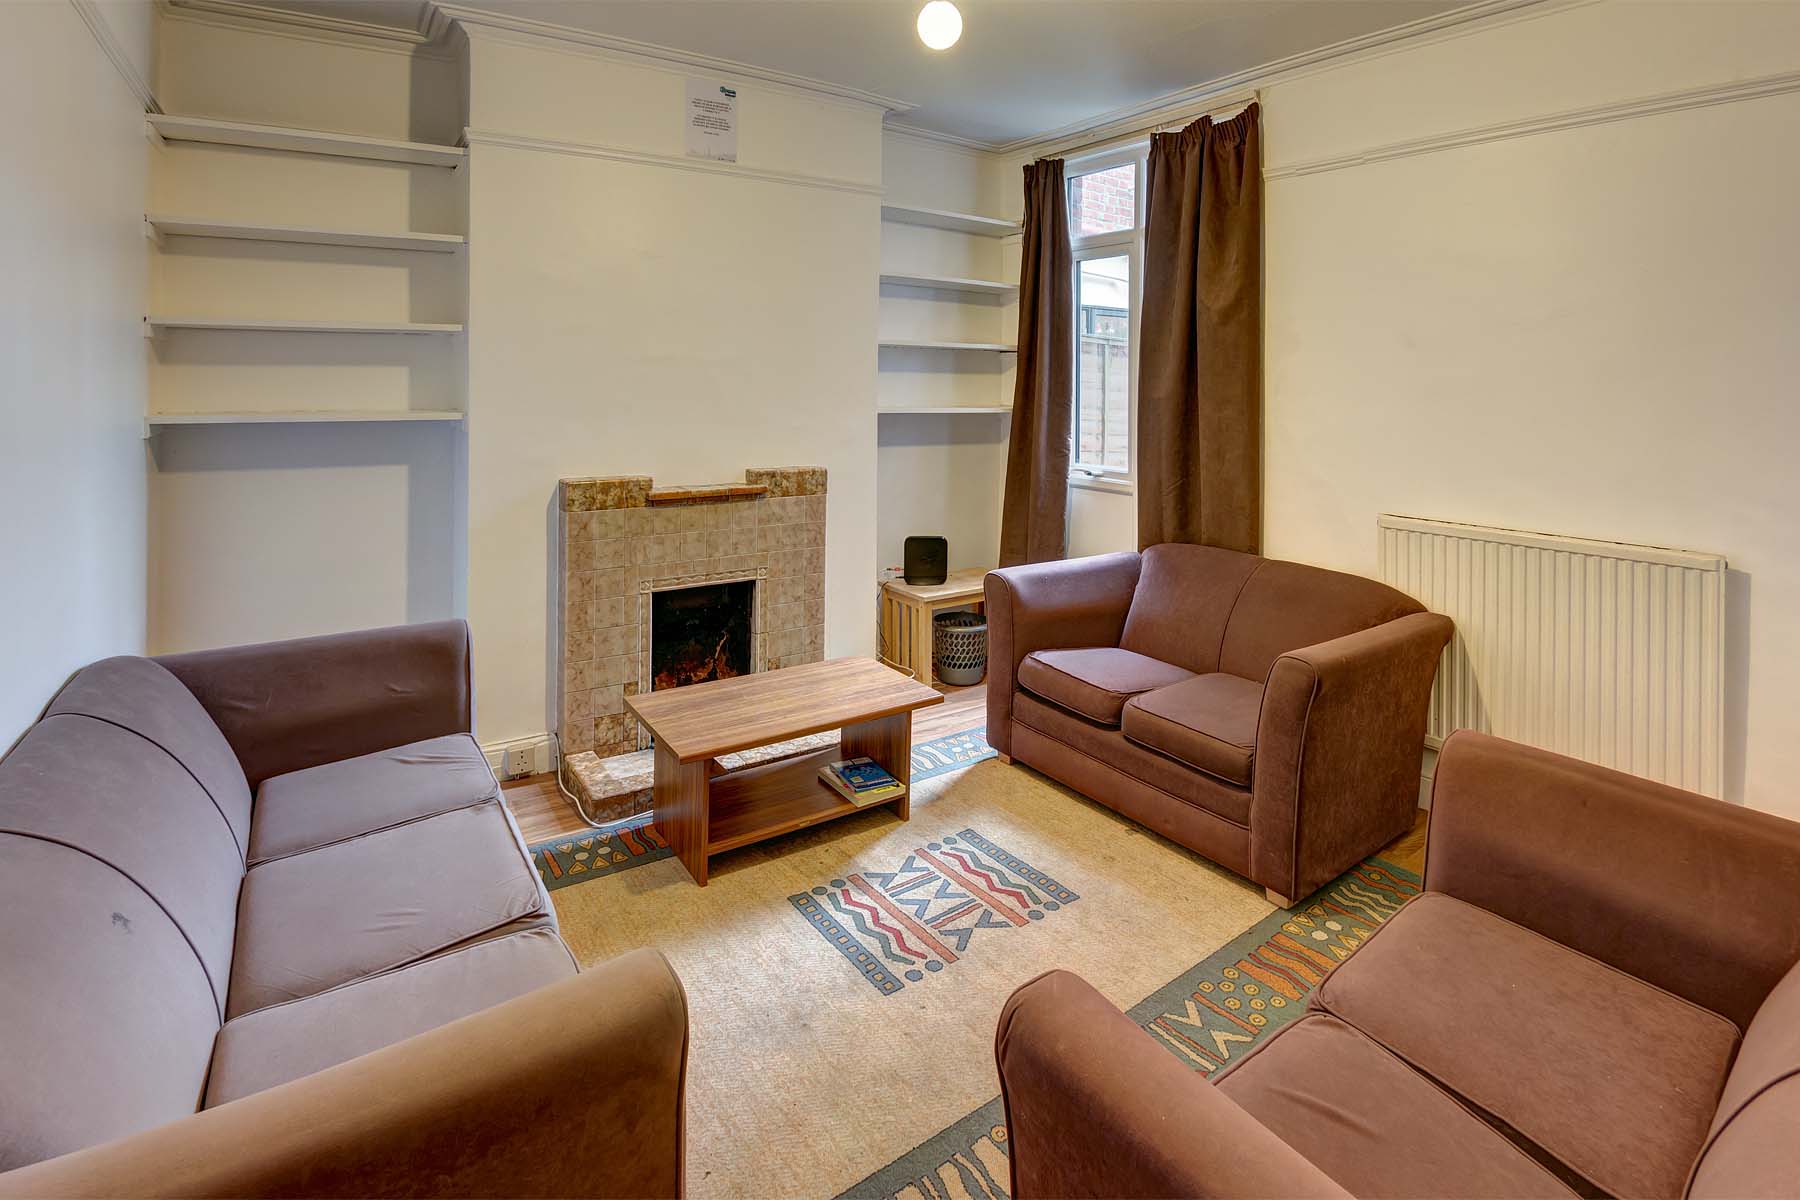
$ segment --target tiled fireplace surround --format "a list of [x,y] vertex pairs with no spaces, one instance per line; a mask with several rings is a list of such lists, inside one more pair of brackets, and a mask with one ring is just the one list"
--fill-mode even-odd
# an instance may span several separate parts
[[655,591],[735,580],[754,580],[752,660],[758,670],[815,661],[823,657],[826,472],[817,467],[749,468],[742,483],[657,488],[647,475],[562,479],[559,490],[562,551],[560,562],[559,729],[562,780],[596,820],[615,820],[648,809],[649,755],[637,724],[624,709],[624,697],[649,689],[650,597]]

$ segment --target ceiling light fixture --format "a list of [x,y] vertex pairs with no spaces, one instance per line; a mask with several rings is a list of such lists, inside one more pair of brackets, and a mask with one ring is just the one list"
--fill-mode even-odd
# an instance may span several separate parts
[[928,47],[935,50],[944,50],[954,45],[960,37],[963,24],[962,17],[956,5],[949,0],[931,0],[920,10],[917,20],[917,31],[922,42]]

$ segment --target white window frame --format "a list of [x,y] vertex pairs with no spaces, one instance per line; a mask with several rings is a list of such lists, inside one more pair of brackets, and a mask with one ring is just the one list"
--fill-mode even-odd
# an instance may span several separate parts
[[[1067,335],[1072,339],[1076,365],[1074,404],[1079,405],[1080,369],[1080,264],[1087,260],[1127,256],[1129,276],[1129,430],[1131,467],[1123,469],[1077,463],[1071,448],[1070,486],[1129,494],[1134,489],[1138,439],[1138,391],[1142,285],[1143,236],[1145,219],[1148,146],[1147,141],[1068,161],[1065,173],[1065,189],[1082,176],[1135,163],[1134,226],[1125,230],[1082,236],[1071,233],[1072,267],[1076,314]],[[1071,425],[1071,443],[1079,443],[1079,419]]]

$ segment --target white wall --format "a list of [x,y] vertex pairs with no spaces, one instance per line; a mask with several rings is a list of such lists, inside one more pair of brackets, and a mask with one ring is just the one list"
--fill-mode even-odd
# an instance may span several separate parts
[[683,158],[680,115],[686,74],[629,60],[576,53],[471,31],[469,603],[484,742],[529,737],[552,727],[555,499],[559,477],[648,473],[663,483],[728,481],[752,466],[824,465],[829,471],[826,619],[827,655],[873,652],[876,509],[874,388],[881,162],[880,113],[871,108],[752,82],[739,83],[740,164],[708,166]]
[[[998,558],[1000,508],[1010,425],[1009,415],[894,414],[879,418],[878,564],[884,568],[900,566],[907,535],[939,535],[947,537],[951,569],[995,566]],[[884,201],[888,203],[997,216],[1018,209],[1018,175],[994,156],[890,130],[883,138]],[[911,405],[989,407],[1012,403],[1015,359],[1010,355],[890,349],[882,352],[876,384],[879,406]],[[883,338],[1013,342],[1017,332],[1017,300],[889,285],[881,290],[879,321]],[[881,226],[881,272],[1018,281],[1018,239],[994,239],[887,222]]]
[[1800,430],[1793,380],[1800,378],[1799,93],[1688,108],[1283,177],[1283,169],[1419,138],[1800,70],[1800,4],[1600,4],[1537,15],[1277,85],[1264,94],[1267,169],[1266,547],[1270,554],[1374,574],[1376,514],[1390,512],[1722,552],[1731,559],[1727,796],[1800,817],[1800,533],[1793,457]]
[[[142,651],[145,639],[144,346],[140,328],[145,282],[145,246],[141,223],[146,159],[142,108],[71,4],[49,1],[0,6],[0,107],[13,115],[0,137],[0,328],[0,508],[7,516],[0,543],[5,579],[0,598],[0,749],[24,731],[72,670],[98,657]],[[148,61],[149,46],[133,43],[129,27],[116,34],[136,62]]]
[[[463,432],[451,424],[202,426],[164,429],[151,442],[149,645],[161,652],[435,619],[459,613],[463,604]],[[162,103],[171,112],[451,143],[459,137],[459,67],[454,54],[287,35],[173,9],[162,17],[158,44]],[[154,411],[461,409],[466,365],[460,337],[177,331],[151,342],[150,403]],[[458,323],[465,319],[464,256],[170,237],[152,257],[149,309],[164,314],[272,319]],[[261,223],[389,231],[463,232],[464,174],[436,167],[171,142],[154,150],[147,208],[156,213]]]

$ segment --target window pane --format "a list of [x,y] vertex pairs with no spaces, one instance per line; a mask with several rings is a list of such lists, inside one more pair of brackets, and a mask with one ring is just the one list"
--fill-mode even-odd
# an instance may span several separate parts
[[1075,461],[1080,465],[1124,472],[1131,470],[1130,431],[1130,288],[1128,255],[1078,262],[1078,289],[1079,375],[1076,408]]
[[1136,164],[1127,163],[1110,169],[1076,177],[1069,182],[1069,213],[1072,237],[1078,237],[1131,229],[1135,224],[1135,198]]

